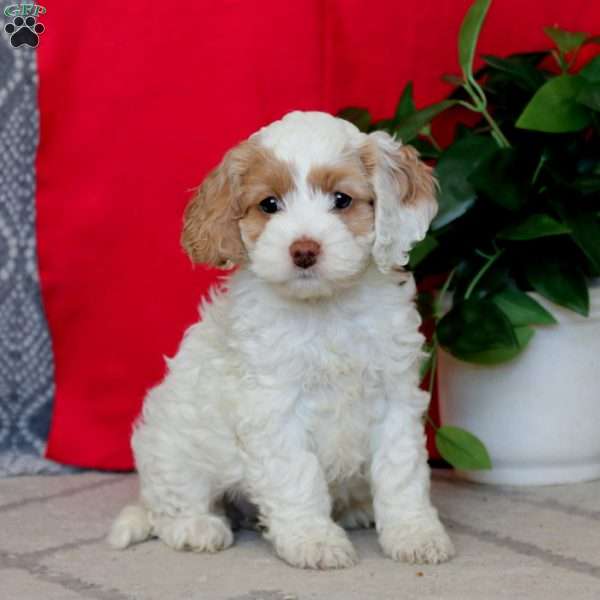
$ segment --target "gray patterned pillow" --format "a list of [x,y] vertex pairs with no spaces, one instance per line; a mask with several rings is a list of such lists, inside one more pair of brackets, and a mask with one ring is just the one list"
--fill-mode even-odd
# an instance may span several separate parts
[[35,155],[38,137],[37,79],[35,50],[27,46],[13,48],[4,29],[4,7],[11,3],[3,0],[0,5],[2,11],[0,41],[0,476],[30,473],[56,472],[65,468],[42,458],[49,427],[54,388],[51,346],[39,290],[35,236]]

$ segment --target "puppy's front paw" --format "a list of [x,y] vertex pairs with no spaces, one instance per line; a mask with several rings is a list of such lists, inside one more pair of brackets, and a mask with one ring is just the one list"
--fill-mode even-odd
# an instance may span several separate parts
[[385,554],[395,560],[416,564],[435,564],[447,561],[456,553],[451,541],[440,522],[435,517],[435,520],[419,521],[391,525],[383,528],[379,537],[380,544]]
[[161,517],[156,521],[155,526],[158,536],[168,545],[177,550],[191,550],[197,552],[203,552],[214,553],[227,548],[233,543],[233,535],[230,528],[221,517],[214,515],[203,515],[195,517],[179,517],[175,518]]
[[356,563],[358,559],[355,550],[343,529],[333,523],[326,523],[319,527],[312,525],[304,529],[294,526],[284,533],[272,537],[277,554],[290,565],[302,568],[325,569],[334,569],[350,567]]

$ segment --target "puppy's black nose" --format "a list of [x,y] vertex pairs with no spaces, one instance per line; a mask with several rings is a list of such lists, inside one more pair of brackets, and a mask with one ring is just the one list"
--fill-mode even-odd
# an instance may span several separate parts
[[296,241],[292,243],[289,249],[290,254],[295,265],[304,269],[308,268],[316,264],[318,255],[320,254],[321,248],[319,242],[305,238]]

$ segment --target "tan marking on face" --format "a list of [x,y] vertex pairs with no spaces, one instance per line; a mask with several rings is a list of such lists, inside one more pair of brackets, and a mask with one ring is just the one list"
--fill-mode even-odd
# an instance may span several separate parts
[[193,261],[222,266],[230,262],[242,263],[245,259],[246,251],[240,235],[243,226],[247,230],[248,239],[255,239],[260,235],[269,216],[261,212],[257,205],[263,199],[269,196],[280,197],[292,189],[293,181],[289,165],[276,158],[272,152],[254,141],[250,140],[241,143],[227,153],[220,164],[207,176],[185,211],[182,244]]
[[245,241],[256,242],[264,230],[269,220],[270,215],[266,214],[260,210],[259,206],[251,206],[248,210],[245,216],[239,220],[239,226]]
[[255,206],[264,199],[271,196],[281,199],[295,188],[290,164],[278,159],[272,151],[257,144],[254,144],[253,154],[247,170],[241,178],[239,187],[242,210]]
[[374,231],[374,214],[373,205],[367,202],[360,200],[355,200],[348,209],[340,211],[340,217],[344,222],[350,231],[356,236],[365,236]]
[[334,165],[323,165],[312,168],[308,175],[308,181],[311,186],[327,194],[333,194],[339,191],[352,197],[352,204],[347,208],[334,211],[355,236],[363,236],[372,232],[374,227],[374,213],[373,206],[374,192],[366,168],[358,157],[353,157]]
[[239,184],[240,212],[239,226],[244,235],[245,239],[254,242],[259,238],[272,215],[264,213],[259,206],[261,201],[272,196],[280,200],[294,189],[294,182],[290,165],[284,161],[277,158],[271,150],[255,144],[251,164],[242,177]]

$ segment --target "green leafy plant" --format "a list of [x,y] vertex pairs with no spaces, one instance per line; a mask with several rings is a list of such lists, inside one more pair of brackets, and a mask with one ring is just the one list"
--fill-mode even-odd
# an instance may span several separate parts
[[[435,324],[427,365],[433,382],[439,346],[460,360],[489,366],[516,359],[535,334],[536,327],[557,327],[555,317],[531,295],[532,291],[554,303],[586,316],[589,310],[588,279],[600,276],[600,56],[596,56],[581,68],[575,67],[581,47],[599,43],[600,38],[552,27],[544,29],[554,47],[547,51],[502,56],[483,56],[483,67],[474,71],[477,40],[492,0],[475,0],[465,16],[459,33],[458,52],[461,76],[445,76],[455,87],[447,100],[416,110],[410,82],[404,89],[393,117],[374,122],[366,108],[347,109],[340,114],[357,124],[364,131],[385,130],[419,149],[423,158],[433,161],[440,186],[440,209],[427,237],[413,249],[409,264],[422,288],[432,281],[443,282],[433,286],[434,302],[422,302]],[[437,448],[445,459],[458,468],[487,468],[491,465],[483,444],[471,434],[449,426],[436,429]],[[434,136],[431,123],[433,119],[455,118],[466,111],[480,115],[475,125],[457,125],[453,142],[443,149]]]

